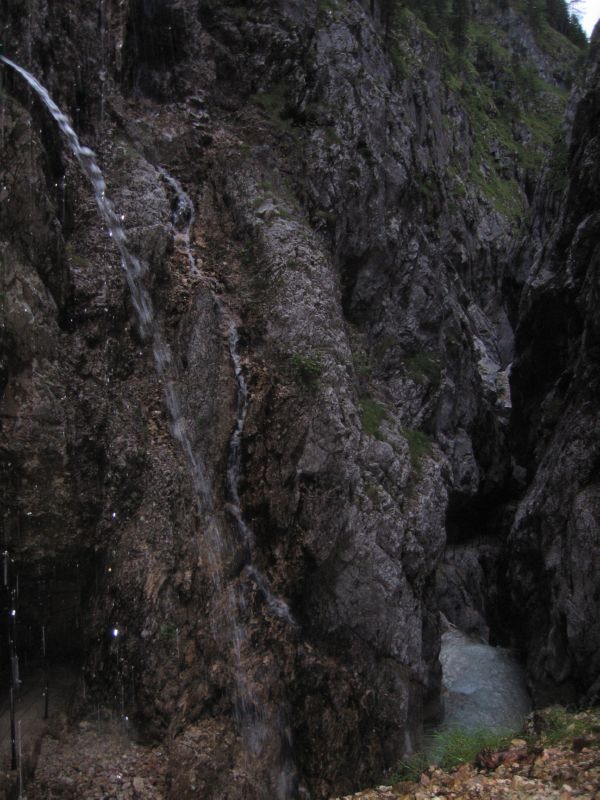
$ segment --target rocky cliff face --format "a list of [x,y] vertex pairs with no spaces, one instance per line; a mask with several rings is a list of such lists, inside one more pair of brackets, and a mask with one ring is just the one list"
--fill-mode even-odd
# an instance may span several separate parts
[[526,612],[521,617],[520,631],[538,701],[559,697],[568,703],[587,693],[589,700],[598,696],[598,643],[600,634],[594,609],[598,598],[598,427],[596,393],[598,382],[598,333],[597,306],[599,249],[598,134],[600,103],[598,88],[600,48],[595,38],[582,86],[573,97],[570,113],[571,126],[561,172],[548,173],[537,198],[535,227],[543,232],[534,249],[534,260],[521,297],[513,382],[515,405],[513,431],[520,462],[528,469],[528,488],[517,510],[508,543],[510,550],[509,576],[513,601]]
[[[522,279],[510,260],[554,128],[541,125],[536,105],[558,120],[575,55],[561,39],[541,45],[515,10],[479,3],[480,22],[465,60],[452,61],[418,19],[406,11],[385,30],[378,3],[278,2],[231,4],[185,0],[70,2],[57,14],[45,0],[6,3],[1,18],[6,54],[39,76],[99,157],[115,206],[124,217],[131,247],[145,263],[158,321],[174,355],[190,439],[211,480],[216,523],[225,541],[219,568],[236,599],[236,648],[221,630],[224,596],[209,555],[207,510],[198,507],[184,458],[171,436],[149,345],[140,337],[117,255],[96,214],[90,191],[45,110],[15,73],[2,68],[1,338],[3,541],[22,580],[19,616],[22,632],[46,625],[51,658],[82,665],[81,700],[135,716],[144,732],[169,742],[171,796],[232,797],[327,795],[373,781],[418,743],[423,719],[436,716],[439,685],[439,611],[476,631],[495,624],[498,605],[482,574],[497,575],[514,484],[508,428],[515,297]],[[586,425],[585,396],[562,376],[572,351],[593,352],[593,324],[584,266],[574,266],[569,279],[556,267],[595,201],[583,143],[594,112],[592,89],[579,106],[570,154],[575,172],[558,229],[526,286],[521,304],[514,386],[519,402],[514,430],[534,479],[510,535],[520,556],[510,566],[515,603],[521,586],[535,585],[530,618],[538,636],[556,639],[569,654],[579,633],[558,624],[568,609],[589,613],[564,593],[565,575],[538,565],[538,520],[555,483],[569,496],[544,534],[582,553],[593,524],[593,456],[586,461],[576,487],[540,466],[560,441],[535,414],[537,391],[563,402],[573,391],[573,420]],[[234,322],[250,401],[242,437],[240,508],[255,541],[250,554],[242,542],[226,474],[240,399],[227,336]],[[252,698],[243,726],[272,731],[249,742],[234,724],[240,680]],[[535,650],[531,675],[542,682],[554,667]],[[560,339],[560,357],[545,365],[548,328]],[[194,204],[188,248],[181,195],[184,188]],[[288,603],[295,622],[276,614],[270,591]],[[550,584],[557,600],[551,613],[540,597]],[[577,235],[583,265],[592,234]],[[535,229],[551,227],[552,196],[546,192],[546,220]],[[583,355],[577,385],[591,389]],[[551,373],[531,380],[540,361]],[[34,643],[22,647],[32,661],[37,657]],[[444,557],[447,532],[455,550]],[[270,582],[267,590],[248,561]]]

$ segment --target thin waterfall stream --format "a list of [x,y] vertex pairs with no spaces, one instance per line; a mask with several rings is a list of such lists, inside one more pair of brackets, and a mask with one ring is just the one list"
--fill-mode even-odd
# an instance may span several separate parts
[[[243,593],[225,581],[224,569],[227,553],[227,543],[219,527],[213,496],[213,488],[204,464],[194,451],[176,386],[176,370],[169,346],[164,339],[154,313],[152,301],[143,283],[148,269],[129,249],[123,222],[106,193],[106,183],[93,151],[81,144],[67,117],[54,102],[43,85],[26,70],[3,55],[0,60],[21,75],[47,108],[67,140],[72,152],[92,186],[98,211],[119,253],[142,338],[150,341],[157,375],[162,387],[172,435],[179,445],[185,458],[200,516],[204,521],[204,552],[207,557],[220,613],[213,614],[213,632],[218,640],[227,641],[233,656],[235,668],[234,704],[237,726],[250,754],[256,759],[274,745],[279,754],[271,776],[273,797],[284,800],[295,796],[295,770],[290,757],[291,737],[281,709],[271,712],[260,703],[252,686],[253,682],[243,665],[242,650],[247,638],[241,622],[239,609],[244,607]],[[286,603],[272,594],[266,577],[251,563],[252,537],[242,517],[239,496],[240,446],[247,409],[247,388],[237,347],[238,340],[237,327],[229,320],[229,348],[238,387],[237,420],[230,442],[227,475],[227,487],[238,529],[248,540],[249,561],[244,568],[245,576],[253,581],[263,596],[269,612],[295,625]],[[160,168],[160,173],[176,193],[178,202],[172,222],[193,271],[197,270],[191,247],[191,231],[194,219],[194,204],[176,179]]]
[[252,580],[263,597],[270,613],[294,626],[297,624],[293,618],[287,604],[273,593],[265,576],[253,563],[255,540],[254,534],[243,518],[239,489],[241,469],[241,444],[248,406],[248,387],[244,376],[239,349],[239,336],[237,327],[230,317],[228,323],[229,332],[228,337],[229,351],[238,387],[237,400],[237,417],[235,426],[230,439],[228,456],[226,485],[229,502],[227,509],[235,521],[241,544],[244,548],[245,564],[242,572]]
[[175,246],[187,257],[191,275],[198,275],[199,271],[192,250],[191,237],[195,220],[195,207],[190,197],[184,190],[180,182],[163,168],[159,168],[159,173],[175,193],[176,199],[176,205],[172,215],[172,224],[175,231]]

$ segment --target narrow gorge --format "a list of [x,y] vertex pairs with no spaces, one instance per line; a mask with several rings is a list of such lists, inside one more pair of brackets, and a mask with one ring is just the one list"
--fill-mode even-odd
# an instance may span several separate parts
[[[536,4],[510,0],[399,2],[392,0],[0,0],[0,487],[3,570],[0,651],[3,694],[0,797],[112,797],[99,776],[123,736],[138,771],[128,793],[115,778],[114,796],[192,800],[323,800],[378,784],[423,743],[423,729],[443,721],[441,635],[456,645],[465,636],[508,649],[522,662],[533,705],[597,703],[600,693],[600,331],[598,317],[600,238],[600,48],[597,30],[590,43],[563,1]],[[84,789],[64,766],[79,755],[91,776]],[[38,760],[44,702],[50,707],[49,737]],[[120,734],[93,744],[100,724]]]

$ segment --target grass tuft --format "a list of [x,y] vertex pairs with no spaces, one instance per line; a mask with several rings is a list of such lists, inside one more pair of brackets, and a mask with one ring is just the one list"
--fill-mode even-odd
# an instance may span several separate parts
[[323,366],[318,356],[294,354],[289,357],[289,366],[294,380],[306,388],[312,390],[316,389],[321,375],[323,371]]
[[430,765],[435,764],[447,771],[466,763],[471,763],[483,749],[498,750],[508,746],[512,736],[487,729],[471,731],[466,731],[459,728],[447,728],[430,734],[425,737],[424,750],[406,757],[398,766],[398,770],[393,777],[393,782],[404,781],[418,781],[419,777]]
[[381,422],[385,419],[386,413],[383,407],[374,400],[367,396],[362,396],[360,400],[361,419],[363,430],[366,434],[373,436],[378,439],[381,438],[380,431]]

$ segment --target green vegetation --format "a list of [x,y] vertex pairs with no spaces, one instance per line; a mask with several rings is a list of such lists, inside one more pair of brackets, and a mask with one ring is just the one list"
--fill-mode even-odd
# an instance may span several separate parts
[[547,178],[548,184],[553,191],[558,192],[562,191],[566,186],[568,178],[568,171],[569,157],[567,145],[562,135],[558,134],[555,138],[554,143],[549,161]]
[[341,145],[342,141],[335,127],[333,126],[327,126],[325,129],[325,135],[328,146],[337,145]]
[[439,385],[441,378],[441,368],[439,360],[434,356],[425,352],[420,352],[404,360],[404,365],[408,375],[416,382],[423,385],[428,384],[435,386]]
[[71,242],[67,242],[65,249],[65,254],[68,261],[75,266],[84,269],[88,269],[90,265],[89,260],[79,252],[77,251],[75,247]]
[[269,91],[261,91],[254,94],[249,97],[249,102],[261,109],[274,125],[284,132],[288,133],[292,133],[292,123],[289,113],[289,88],[286,82],[282,80],[270,86]]
[[247,240],[244,244],[240,252],[240,260],[243,266],[247,268],[252,267],[256,262],[256,254],[254,242],[251,240]]
[[422,773],[433,763],[447,772],[462,764],[476,762],[481,754],[490,754],[500,751],[507,751],[511,746],[526,747],[530,752],[546,748],[560,746],[576,750],[585,747],[600,748],[600,714],[597,709],[571,711],[563,707],[556,706],[531,713],[526,723],[524,731],[518,734],[518,742],[513,739],[515,734],[484,729],[468,732],[456,727],[443,729],[426,735],[422,751],[405,757],[398,766],[396,772],[391,778],[391,782],[408,781],[418,781]]
[[[382,0],[382,7],[385,24],[389,31],[392,27],[399,11],[405,7],[422,19],[431,31],[441,36],[448,35],[453,45],[458,49],[465,47],[468,40],[468,29],[471,19],[471,4],[466,0]],[[500,8],[511,6],[523,15],[536,32],[540,33],[547,27],[559,33],[578,48],[586,48],[587,39],[577,16],[570,8],[569,0],[496,0],[496,5]]]
[[410,428],[402,428],[402,433],[408,444],[412,468],[416,477],[420,478],[422,474],[422,460],[431,453],[432,447],[432,443],[430,439],[424,432]]
[[167,621],[162,623],[159,630],[159,634],[161,639],[170,640],[176,637],[178,631],[177,627],[172,621]]
[[381,504],[381,499],[380,492],[378,486],[372,483],[367,483],[365,487],[365,491],[374,508],[378,509]]
[[[491,21],[472,14],[470,3],[465,0],[387,0],[383,4],[386,45],[398,79],[402,79],[419,66],[419,52],[411,45],[416,26],[437,40],[436,48],[444,58],[444,81],[449,91],[460,96],[459,103],[466,109],[472,134],[472,151],[468,159],[458,159],[447,166],[452,193],[449,206],[466,194],[469,186],[488,199],[490,205],[515,225],[522,221],[528,201],[521,187],[523,172],[539,172],[551,148],[564,112],[567,93],[542,79],[533,61],[514,52]],[[586,49],[586,43],[571,32],[580,25],[570,13],[566,0],[495,0],[498,7],[512,7],[523,19],[524,24],[532,24],[540,48],[554,55],[563,53],[565,64],[574,63],[576,54]],[[422,203],[429,209],[427,175],[415,184]],[[457,121],[447,117],[443,123],[450,134]],[[431,219],[437,216],[436,206],[431,206]],[[434,186],[434,195],[439,196],[439,189]]]
[[313,390],[317,387],[323,368],[321,361],[317,356],[294,354],[289,357],[289,366],[292,378],[298,383],[308,389]]
[[537,730],[537,735],[541,744],[550,746],[565,742],[572,745],[573,740],[582,737],[592,737],[596,746],[600,746],[600,720],[597,715],[592,712],[574,712],[558,705],[533,714],[533,725]]
[[327,13],[329,12],[334,13],[339,10],[343,5],[342,0],[319,0],[319,5],[318,7],[319,13]]
[[386,413],[383,407],[372,398],[366,395],[360,398],[360,410],[362,426],[365,433],[376,438],[381,438],[379,429],[382,422],[386,417]]
[[365,352],[356,350],[353,354],[353,360],[354,368],[359,378],[367,380],[371,377],[373,370],[372,364],[369,358]]
[[270,91],[266,92],[259,92],[250,96],[250,101],[267,113],[270,116],[276,117],[281,115],[285,108],[287,92],[286,86],[283,82],[279,82],[271,87]]
[[[540,79],[531,65],[512,54],[494,38],[494,31],[486,23],[472,22],[469,29],[471,61],[464,60],[459,70],[449,62],[444,79],[450,90],[460,95],[461,101],[467,112],[473,135],[473,148],[469,175],[469,179],[490,202],[497,211],[509,219],[517,221],[523,216],[526,200],[515,179],[516,169],[539,171],[551,146],[562,119],[566,97],[564,92]],[[459,170],[452,165],[449,172],[455,183]]]
[[409,756],[399,764],[397,772],[392,778],[393,782],[402,780],[409,781],[417,781],[430,764],[436,764],[444,770],[450,770],[462,764],[472,762],[485,747],[495,750],[505,747],[510,743],[511,736],[506,734],[488,730],[479,730],[468,732],[458,728],[449,728],[434,732],[425,737],[424,750]]

